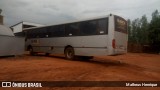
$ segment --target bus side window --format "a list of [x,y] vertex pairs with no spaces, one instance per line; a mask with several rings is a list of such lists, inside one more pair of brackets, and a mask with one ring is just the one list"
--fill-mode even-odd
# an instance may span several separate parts
[[58,26],[54,26],[48,27],[46,31],[48,32],[45,34],[49,36],[47,37],[63,37],[64,35],[65,30],[64,25],[56,25]]
[[50,26],[46,28],[48,37],[52,37],[52,26]]
[[101,19],[99,20],[98,21],[98,31],[99,33],[97,34],[106,34],[108,30],[106,29],[108,28],[107,21],[106,19]]
[[66,25],[66,32],[65,32],[67,36],[81,36],[81,34],[79,28],[78,23],[73,23],[75,24],[70,24]]
[[39,36],[39,31],[38,30],[40,29],[34,29],[30,31],[30,37],[33,38],[38,38]]
[[30,38],[35,38],[35,30],[34,29],[29,31],[28,30],[27,37]]
[[64,36],[64,32],[65,30],[64,25],[61,25],[57,26],[57,27],[54,31],[54,36],[57,37],[63,37]]
[[97,33],[97,24],[96,20],[92,21],[88,21],[80,22],[80,23],[79,27],[81,31],[83,34],[84,35],[96,35]]

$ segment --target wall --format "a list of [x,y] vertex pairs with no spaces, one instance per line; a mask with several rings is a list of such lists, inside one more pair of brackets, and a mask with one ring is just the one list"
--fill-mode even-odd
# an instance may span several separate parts
[[19,23],[19,24],[13,27],[12,26],[13,32],[14,33],[21,32],[22,30],[22,23]]

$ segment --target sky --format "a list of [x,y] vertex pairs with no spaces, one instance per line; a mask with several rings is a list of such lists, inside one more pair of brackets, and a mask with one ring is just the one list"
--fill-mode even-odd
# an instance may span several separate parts
[[4,24],[7,26],[11,26],[20,22],[23,21],[31,22],[46,25],[51,25],[68,22],[82,20],[80,19],[84,19],[96,17],[108,15],[111,13],[117,15],[118,15],[126,19],[130,19],[132,20],[137,18],[141,18],[141,16],[145,14],[149,19],[151,19],[151,15],[153,11],[157,10],[160,11],[160,0],[0,0],[0,9],[4,10],[0,13],[4,16]]

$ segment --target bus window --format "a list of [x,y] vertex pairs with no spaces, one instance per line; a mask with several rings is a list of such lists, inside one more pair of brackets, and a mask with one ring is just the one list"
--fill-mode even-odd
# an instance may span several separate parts
[[98,34],[108,34],[108,19],[101,19],[99,20],[98,21]]
[[36,30],[37,29],[32,29],[34,30],[28,30],[27,33],[27,38],[36,38],[37,35]]
[[85,22],[80,22],[80,25],[79,25],[81,32],[85,35],[96,35],[97,33],[97,22],[95,21],[83,21]]
[[122,32],[123,33],[127,33],[127,21],[122,18],[118,16],[115,16],[115,31]]
[[63,25],[60,25],[56,26],[52,26],[47,28],[48,37],[63,37],[64,35],[65,29]]
[[41,38],[45,38],[47,34],[47,32],[46,28],[41,28],[38,30],[37,28],[38,33],[37,34],[37,39],[38,37]]
[[67,36],[80,36],[81,35],[78,25],[78,23],[73,23],[75,24],[68,24],[67,23],[65,32]]

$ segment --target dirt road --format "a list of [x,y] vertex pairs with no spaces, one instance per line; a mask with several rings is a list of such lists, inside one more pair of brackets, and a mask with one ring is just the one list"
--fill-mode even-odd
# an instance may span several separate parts
[[[42,55],[36,56],[32,56],[26,55],[18,57],[1,57],[0,60],[0,80],[3,81],[55,81],[156,81],[160,81],[160,55],[148,54],[133,53],[129,53],[125,55],[113,56],[102,56],[96,57],[93,59],[89,61],[81,60],[77,60],[73,61],[67,60],[61,55],[52,55],[48,57]],[[86,88],[81,87],[76,89],[83,89],[87,90],[89,89],[96,90],[100,90],[104,88]],[[153,88],[158,90],[160,88]],[[70,89],[74,89],[76,88],[67,88]],[[56,89],[60,89],[58,88],[53,88]],[[65,88],[60,88],[63,89],[67,89]],[[115,88],[110,88],[113,89]]]

